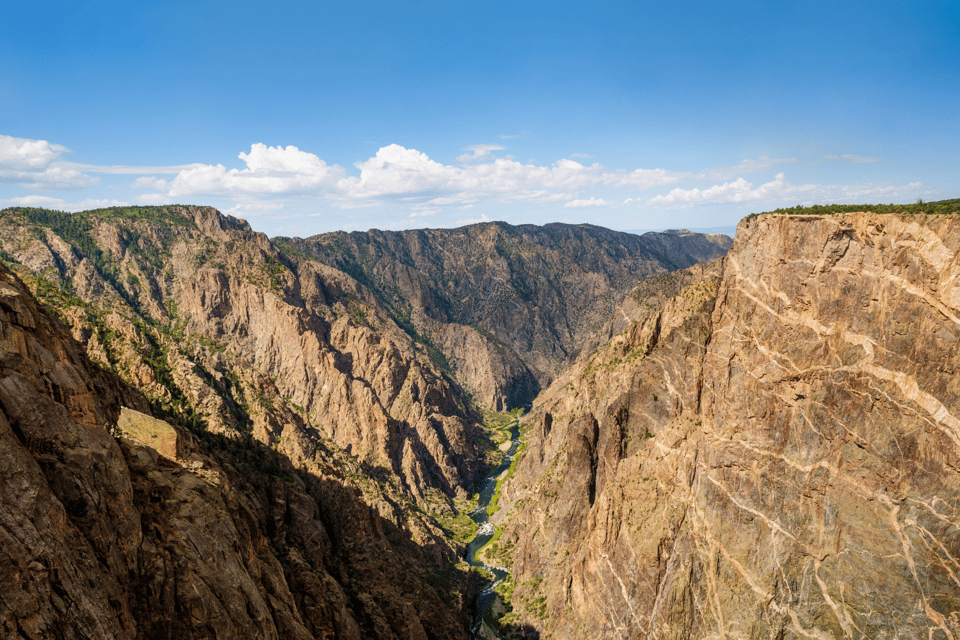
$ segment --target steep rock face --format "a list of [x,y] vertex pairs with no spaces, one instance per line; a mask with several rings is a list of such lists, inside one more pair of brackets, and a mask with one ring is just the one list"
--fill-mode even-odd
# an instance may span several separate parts
[[727,236],[694,234],[686,231],[632,235],[589,225],[548,224],[540,228],[532,225],[513,226],[500,222],[479,224],[457,229],[323,234],[304,241],[285,239],[279,245],[343,270],[378,293],[399,320],[406,323],[444,353],[462,381],[487,405],[501,410],[528,403],[554,376],[580,343],[595,331],[640,277],[686,267],[717,258],[730,246]]
[[530,446],[501,497],[503,536],[489,555],[512,559],[516,588],[512,602],[521,620],[558,637],[729,638],[953,638],[960,634],[960,477],[960,348],[960,229],[955,216],[851,214],[830,216],[765,215],[743,221],[728,256],[669,300],[622,309],[632,324],[560,377],[539,399],[528,419]]
[[361,490],[349,477],[359,466],[326,450],[298,470],[270,449],[209,434],[201,441],[188,432],[147,416],[147,400],[112,374],[93,364],[62,326],[41,312],[21,282],[0,266],[0,633],[7,638],[350,638],[425,639],[466,638],[457,602],[445,603],[430,583],[429,569],[444,552],[442,537],[420,546],[360,498]]
[[341,272],[314,261],[289,262],[264,235],[252,232],[246,223],[204,207],[169,207],[63,214],[33,210],[9,210],[3,213],[0,243],[45,301],[58,311],[95,358],[147,393],[166,412],[203,423],[216,433],[250,433],[260,442],[281,448],[296,464],[309,460],[324,437],[373,468],[381,468],[400,479],[403,491],[430,508],[450,511],[452,496],[465,496],[478,477],[482,462],[473,444],[478,438],[477,419],[458,390],[430,361],[427,352],[394,323],[369,291]]

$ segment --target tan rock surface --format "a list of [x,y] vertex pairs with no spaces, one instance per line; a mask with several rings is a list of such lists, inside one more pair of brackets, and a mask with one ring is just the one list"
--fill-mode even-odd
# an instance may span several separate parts
[[960,228],[955,217],[860,214],[815,217],[764,215],[743,221],[727,258],[672,299],[647,313],[623,310],[638,321],[556,380],[529,415],[530,447],[501,499],[502,548],[512,550],[516,607],[522,621],[558,638],[956,638],[960,632],[960,529],[960,445],[959,310],[956,293],[960,266]]

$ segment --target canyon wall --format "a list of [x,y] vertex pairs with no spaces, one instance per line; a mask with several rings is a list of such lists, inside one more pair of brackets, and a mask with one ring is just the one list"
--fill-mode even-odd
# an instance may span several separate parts
[[454,498],[466,496],[483,467],[479,418],[456,385],[430,360],[430,354],[388,317],[371,293],[348,276],[314,261],[291,262],[262,234],[253,232],[246,223],[203,207],[170,207],[62,214],[40,210],[7,210],[0,219],[0,245],[18,272],[32,285],[45,304],[56,311],[94,358],[146,393],[156,411],[227,436],[243,434],[283,452],[296,464],[310,462],[317,447],[325,442],[360,460],[372,475],[399,482],[398,492],[433,510],[452,512]]
[[341,638],[428,639],[466,638],[462,612],[467,584],[452,566],[456,557],[441,534],[418,540],[411,532],[430,531],[429,521],[401,529],[364,500],[360,465],[325,446],[298,468],[286,457],[252,439],[229,438],[209,432],[194,433],[149,416],[149,401],[113,373],[92,362],[60,321],[43,313],[20,280],[0,266],[0,635],[5,638],[189,639],[194,638]]
[[619,307],[592,351],[558,376],[524,421],[529,445],[513,477],[505,483],[496,520],[504,532],[486,555],[512,564],[514,619],[552,638],[956,638],[960,632],[960,348],[960,227],[953,216],[851,214],[821,216],[762,215],[741,221],[734,245],[722,261],[643,284]]

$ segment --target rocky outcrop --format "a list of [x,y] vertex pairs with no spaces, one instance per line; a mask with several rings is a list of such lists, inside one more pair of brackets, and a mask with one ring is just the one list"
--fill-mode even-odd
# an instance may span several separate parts
[[378,231],[322,234],[305,240],[280,239],[278,245],[291,254],[308,256],[344,271],[376,293],[396,320],[443,353],[460,380],[485,404],[499,410],[527,404],[549,383],[582,342],[594,333],[642,276],[683,268],[721,256],[731,243],[727,236],[694,234],[686,231],[632,235],[589,225],[550,224],[513,226],[499,222],[449,229],[390,232]]
[[400,529],[361,498],[360,464],[324,447],[297,469],[285,457],[253,440],[201,433],[201,437],[150,416],[146,399],[111,373],[90,362],[81,347],[59,322],[43,314],[19,279],[0,266],[0,634],[6,638],[383,638],[438,639],[466,638],[457,588],[465,586],[451,566],[453,554],[440,536],[418,545],[409,531],[429,531],[428,522]]
[[505,484],[497,518],[504,531],[493,552],[512,559],[514,616],[553,638],[956,638],[960,632],[960,477],[960,348],[960,227],[955,216],[878,215],[867,212],[822,216],[763,215],[742,221],[728,257],[712,266],[675,275],[671,287],[681,287],[673,297],[642,291],[627,300],[605,330],[613,336],[556,378],[526,419],[529,446],[514,476]]
[[373,469],[382,469],[400,481],[399,490],[432,511],[452,512],[453,498],[466,496],[479,476],[484,460],[472,444],[480,440],[478,418],[457,386],[430,359],[431,353],[395,324],[373,294],[348,275],[314,261],[291,262],[266,238],[241,221],[204,207],[148,207],[65,214],[41,210],[6,210],[0,220],[0,245],[45,302],[57,311],[94,358],[146,393],[157,411],[225,435],[248,433],[265,445],[278,448],[297,465],[309,461],[324,438]]

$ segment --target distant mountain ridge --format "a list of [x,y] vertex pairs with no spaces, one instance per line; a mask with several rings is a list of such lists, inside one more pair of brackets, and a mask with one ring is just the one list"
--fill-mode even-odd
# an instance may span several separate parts
[[500,409],[527,404],[550,381],[583,340],[597,329],[640,277],[679,269],[722,256],[732,241],[727,236],[695,234],[684,230],[634,235],[587,224],[512,225],[502,222],[490,222],[453,229],[428,229],[396,232],[380,231],[327,233],[305,239],[276,238],[277,245],[290,253],[312,258],[349,274],[375,292],[396,319],[442,351],[462,381],[485,404]]

